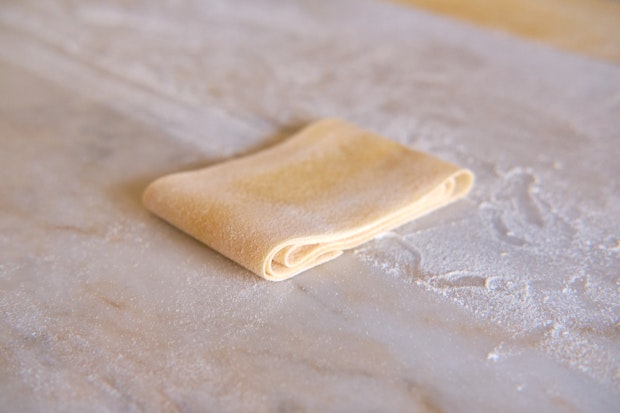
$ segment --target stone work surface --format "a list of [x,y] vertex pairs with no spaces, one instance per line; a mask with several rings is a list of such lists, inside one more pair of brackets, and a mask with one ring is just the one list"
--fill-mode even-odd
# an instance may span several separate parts
[[[390,4],[348,0],[335,2],[258,0],[161,2],[25,1],[0,4],[0,411],[281,411],[403,411],[436,412],[485,411],[620,411],[620,164],[617,159],[620,124],[620,68]],[[478,180],[469,198],[389,233],[337,259],[283,283],[267,283],[149,214],[140,204],[140,193],[151,179],[166,173],[203,166],[270,146],[314,119],[336,115],[406,144],[472,169]]]

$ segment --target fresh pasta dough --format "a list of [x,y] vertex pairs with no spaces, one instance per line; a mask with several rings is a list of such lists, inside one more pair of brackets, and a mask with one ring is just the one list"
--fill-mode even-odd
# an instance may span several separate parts
[[144,192],[143,201],[147,209],[265,279],[276,281],[286,279],[339,256],[343,251],[357,246],[382,233],[447,204],[465,195],[473,185],[473,174],[452,164],[419,152],[338,119],[324,119],[311,124],[284,142],[254,154],[195,171],[176,173],[155,180]]

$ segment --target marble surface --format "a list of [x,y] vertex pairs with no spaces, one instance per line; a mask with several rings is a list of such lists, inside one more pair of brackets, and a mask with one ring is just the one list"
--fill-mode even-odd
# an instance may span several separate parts
[[[497,412],[614,412],[620,410],[620,166],[617,161],[620,124],[620,68],[394,5],[362,1],[253,1],[85,2],[30,0],[0,4],[0,411],[334,412]],[[140,205],[140,193],[150,180],[165,173],[214,163],[271,145],[309,121],[324,116],[339,116],[474,170],[479,180],[469,198],[403,227],[285,283],[267,283],[151,215]]]

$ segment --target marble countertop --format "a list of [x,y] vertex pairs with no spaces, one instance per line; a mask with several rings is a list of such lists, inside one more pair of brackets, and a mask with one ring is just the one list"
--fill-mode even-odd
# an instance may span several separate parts
[[[260,0],[159,2],[24,1],[0,5],[0,411],[189,412],[378,412],[615,412],[620,410],[620,147],[620,67],[391,4],[348,0],[333,2]],[[207,165],[267,147],[312,120],[327,116],[340,116],[403,143],[473,169],[478,183],[468,198],[396,230],[284,283],[266,282],[146,212],[139,202],[142,189],[154,178],[169,172]]]

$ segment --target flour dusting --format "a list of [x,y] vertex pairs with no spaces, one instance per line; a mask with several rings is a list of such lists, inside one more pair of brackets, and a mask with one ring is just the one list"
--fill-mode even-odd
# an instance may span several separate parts
[[[617,345],[620,310],[619,302],[620,258],[616,247],[619,227],[618,216],[610,217],[604,209],[585,208],[569,193],[553,192],[549,174],[557,173],[543,167],[514,168],[496,177],[492,184],[478,189],[478,197],[464,202],[459,211],[447,211],[441,216],[429,217],[383,236],[356,251],[359,256],[384,270],[386,274],[398,277],[444,296],[473,312],[478,317],[488,319],[512,332],[512,339],[490,353],[487,358],[494,361],[510,356],[521,346],[537,348],[559,360],[594,377],[620,386],[620,350]],[[570,178],[555,176],[556,182]]]

